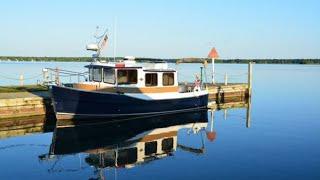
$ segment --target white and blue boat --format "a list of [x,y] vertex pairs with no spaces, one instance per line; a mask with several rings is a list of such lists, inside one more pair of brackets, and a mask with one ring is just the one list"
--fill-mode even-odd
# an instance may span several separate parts
[[117,62],[100,62],[98,57],[101,49],[101,45],[91,46],[86,49],[98,51],[94,57],[94,61],[85,67],[89,70],[89,76],[88,81],[71,84],[67,86],[59,85],[53,85],[51,88],[52,97],[55,113],[58,120],[63,119],[93,118],[122,117],[174,113],[186,111],[197,110],[207,108],[208,98],[208,91],[201,88],[201,84],[197,83],[190,89],[178,85],[177,70],[169,68],[167,63],[163,62],[138,64],[133,57],[127,57]]

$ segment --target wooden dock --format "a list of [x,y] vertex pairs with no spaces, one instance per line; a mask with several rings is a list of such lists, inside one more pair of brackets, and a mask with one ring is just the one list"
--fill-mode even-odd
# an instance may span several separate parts
[[[39,92],[22,92],[4,93],[0,93],[0,120],[3,119],[12,118],[25,117],[37,115],[54,116],[53,109],[51,102],[50,93],[47,91],[41,91]],[[209,85],[208,83],[207,88],[209,92],[209,99],[210,103],[208,105],[209,108],[215,106],[214,104],[218,104],[232,102],[240,102],[245,100],[249,95],[249,90],[247,84],[230,84],[226,85],[222,84]]]
[[[57,125],[61,124],[65,125],[75,124],[71,121],[66,121],[60,122],[57,124],[52,112],[51,116],[44,115],[28,116],[9,118],[0,118],[0,139],[3,139],[12,137],[23,136],[31,134],[50,132],[52,132]],[[248,113],[250,110],[250,104],[248,100],[236,102],[231,102],[216,104],[214,102],[210,108],[211,113],[218,110],[222,110],[227,111],[227,109],[243,108],[247,108]],[[247,113],[248,118],[246,122],[248,128],[250,125],[250,121],[248,120],[250,115],[251,114]]]
[[37,115],[46,115],[51,114],[53,113],[53,109],[51,105],[51,101],[50,96],[48,91],[41,91],[39,92],[20,92],[4,93],[0,93],[0,119],[8,118],[21,117],[25,117]]
[[55,119],[51,116],[41,115],[37,115],[35,116],[18,117],[10,118],[4,118],[0,119],[0,139],[18,136],[23,136],[25,135],[37,133],[52,132],[55,127],[55,123],[56,123]]
[[245,100],[248,96],[249,98],[249,91],[248,84],[230,84],[226,85],[222,84],[217,84],[215,85],[208,85],[209,97],[209,101],[216,101],[217,104],[221,103],[232,102],[236,102]]
[[[31,93],[21,93],[1,94],[0,105],[0,139],[37,133],[50,132],[56,127],[56,121],[50,99],[49,93],[44,91],[45,92]],[[210,100],[208,107],[212,112],[217,110],[235,108],[247,108],[248,110],[247,116],[250,118],[249,108],[250,106],[250,98],[247,98],[248,94],[248,90],[246,84],[229,84],[228,86],[215,84],[215,86],[208,87]],[[250,121],[247,121],[247,127],[250,127]]]

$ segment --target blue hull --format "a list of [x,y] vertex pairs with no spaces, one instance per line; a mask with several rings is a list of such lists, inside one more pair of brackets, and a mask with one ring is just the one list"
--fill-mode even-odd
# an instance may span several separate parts
[[109,121],[109,123],[104,123],[107,119],[102,119],[93,123],[90,118],[90,122],[86,121],[76,121],[75,126],[58,128],[55,129],[51,147],[52,147],[53,154],[71,154],[98,149],[107,148],[112,148],[122,146],[129,146],[133,143],[136,143],[138,139],[134,138],[140,134],[146,134],[154,129],[185,125],[191,123],[208,123],[208,115],[206,110],[200,110],[202,111],[189,112],[155,116],[134,118],[134,121]]
[[207,107],[208,99],[208,95],[196,96],[188,98],[160,100],[144,100],[128,96],[124,94],[110,93],[103,93],[91,91],[84,91],[71,88],[56,86],[52,86],[51,90],[54,107],[56,113],[57,119],[87,118],[108,117],[117,117],[136,116],[154,114],[172,113],[205,108]]

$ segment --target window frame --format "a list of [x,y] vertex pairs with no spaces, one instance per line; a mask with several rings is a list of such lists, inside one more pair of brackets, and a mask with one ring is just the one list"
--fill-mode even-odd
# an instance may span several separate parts
[[138,160],[138,151],[137,147],[133,147],[133,148],[120,149],[118,152],[118,154],[117,161],[119,165],[132,164],[136,163]]
[[[136,69],[117,69],[116,77],[116,81],[118,85],[127,85],[138,84],[138,70]],[[128,71],[126,72],[131,71],[135,71],[136,75],[136,77],[135,82],[128,82],[128,81],[125,83],[121,82],[120,84],[119,81],[119,71]],[[127,73],[127,78],[129,77]]]
[[[102,82],[103,80],[102,73],[103,75],[103,70],[102,69],[104,68],[100,67],[93,67],[91,71],[92,73],[92,79],[91,77],[92,81],[96,82]],[[95,77],[94,74],[94,69],[96,69],[100,70],[100,81],[99,80],[95,80],[94,77]]]
[[[116,73],[115,68],[111,67],[104,67],[103,70],[103,74],[102,72],[103,76],[102,75],[103,79],[103,82],[106,83],[111,84],[115,84],[116,82]],[[113,71],[113,82],[106,82],[105,79],[105,72],[108,72],[105,70],[110,69]]]
[[88,67],[89,73],[89,81],[93,81],[93,74],[92,70],[93,72],[92,67],[90,67],[89,69]]
[[[174,86],[175,84],[175,73],[173,72],[164,72],[162,75],[162,85],[165,86]],[[164,78],[166,74],[172,74],[173,76],[173,82],[174,83],[170,84],[165,85],[164,82]]]
[[[158,86],[158,73],[145,73],[145,86],[148,87],[154,87]],[[156,75],[156,82],[155,80],[156,84],[154,85],[153,86],[151,82],[151,85],[147,85],[147,75]]]
[[174,141],[173,137],[168,137],[170,138],[166,138],[161,141],[161,150],[165,152],[169,152],[173,151],[174,147]]
[[145,142],[145,149],[144,154],[145,156],[149,156],[153,154],[156,154],[158,149],[157,146],[158,148],[158,142],[156,141],[151,141],[149,142]]

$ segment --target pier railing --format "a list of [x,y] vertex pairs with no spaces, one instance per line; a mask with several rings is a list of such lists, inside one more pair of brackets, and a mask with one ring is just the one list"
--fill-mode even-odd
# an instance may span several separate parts
[[[0,79],[8,80],[16,83],[13,84],[19,84],[20,86],[24,86],[26,81],[28,84],[32,81],[36,82],[36,84],[46,85],[66,83],[72,83],[76,82],[85,81],[88,79],[88,72],[77,72],[68,70],[64,70],[59,68],[44,68],[40,74],[25,76],[24,74],[16,75],[12,77],[2,73],[0,73]],[[247,84],[250,92],[251,92],[252,80],[252,63],[248,63],[248,68],[246,72],[234,73],[226,73],[216,72],[207,75],[207,67],[201,67],[201,72],[203,72],[203,75],[200,81],[207,84],[213,81],[208,78],[214,77],[215,81],[215,84],[222,85],[227,85],[236,83],[239,84]],[[194,79],[193,75],[189,71],[182,74],[179,73],[179,77],[185,77],[186,82],[191,82],[187,80],[191,80]],[[178,72],[179,70],[178,66],[177,68]]]
[[252,63],[249,63],[248,65],[247,72],[233,73],[227,73],[229,72],[222,73],[214,72],[212,76],[214,76],[215,81],[214,83],[225,85],[227,85],[230,83],[234,84],[235,83],[247,83],[249,88],[252,84]]
[[13,83],[15,84],[20,84],[18,85],[23,86],[25,85],[25,81],[28,81],[33,80],[37,82],[37,84],[41,84],[41,81],[42,73],[40,74],[29,76],[25,76],[22,74],[15,76],[14,77],[1,74],[0,75],[0,80],[2,79],[12,81],[17,83]]
[[53,84],[60,85],[62,81],[71,83],[75,82],[79,82],[84,80],[86,81],[88,76],[88,72],[78,72],[56,68],[44,68],[42,71],[43,80],[42,84],[45,85],[49,85]]
[[60,69],[58,68],[44,68],[43,70],[42,68],[42,73],[36,74],[37,75],[26,76],[23,74],[12,76],[13,75],[10,76],[3,74],[0,73],[0,80],[2,79],[7,80],[13,82],[13,84],[20,84],[18,85],[23,86],[26,84],[35,83],[39,85],[49,85],[56,84],[60,85],[62,81],[66,83],[81,82],[79,81],[87,80],[88,74],[88,72],[78,72]]
[[204,88],[208,85],[213,86],[225,86],[238,84],[241,85],[246,85],[251,89],[252,84],[252,80],[253,74],[252,73],[253,63],[248,63],[247,68],[235,69],[230,70],[232,71],[225,70],[221,70],[212,72],[210,65],[204,64],[201,65],[199,70],[192,69],[181,67],[180,65],[176,65],[176,69],[178,70],[180,79],[179,83],[182,84],[193,84],[197,76],[200,79],[201,83]]

